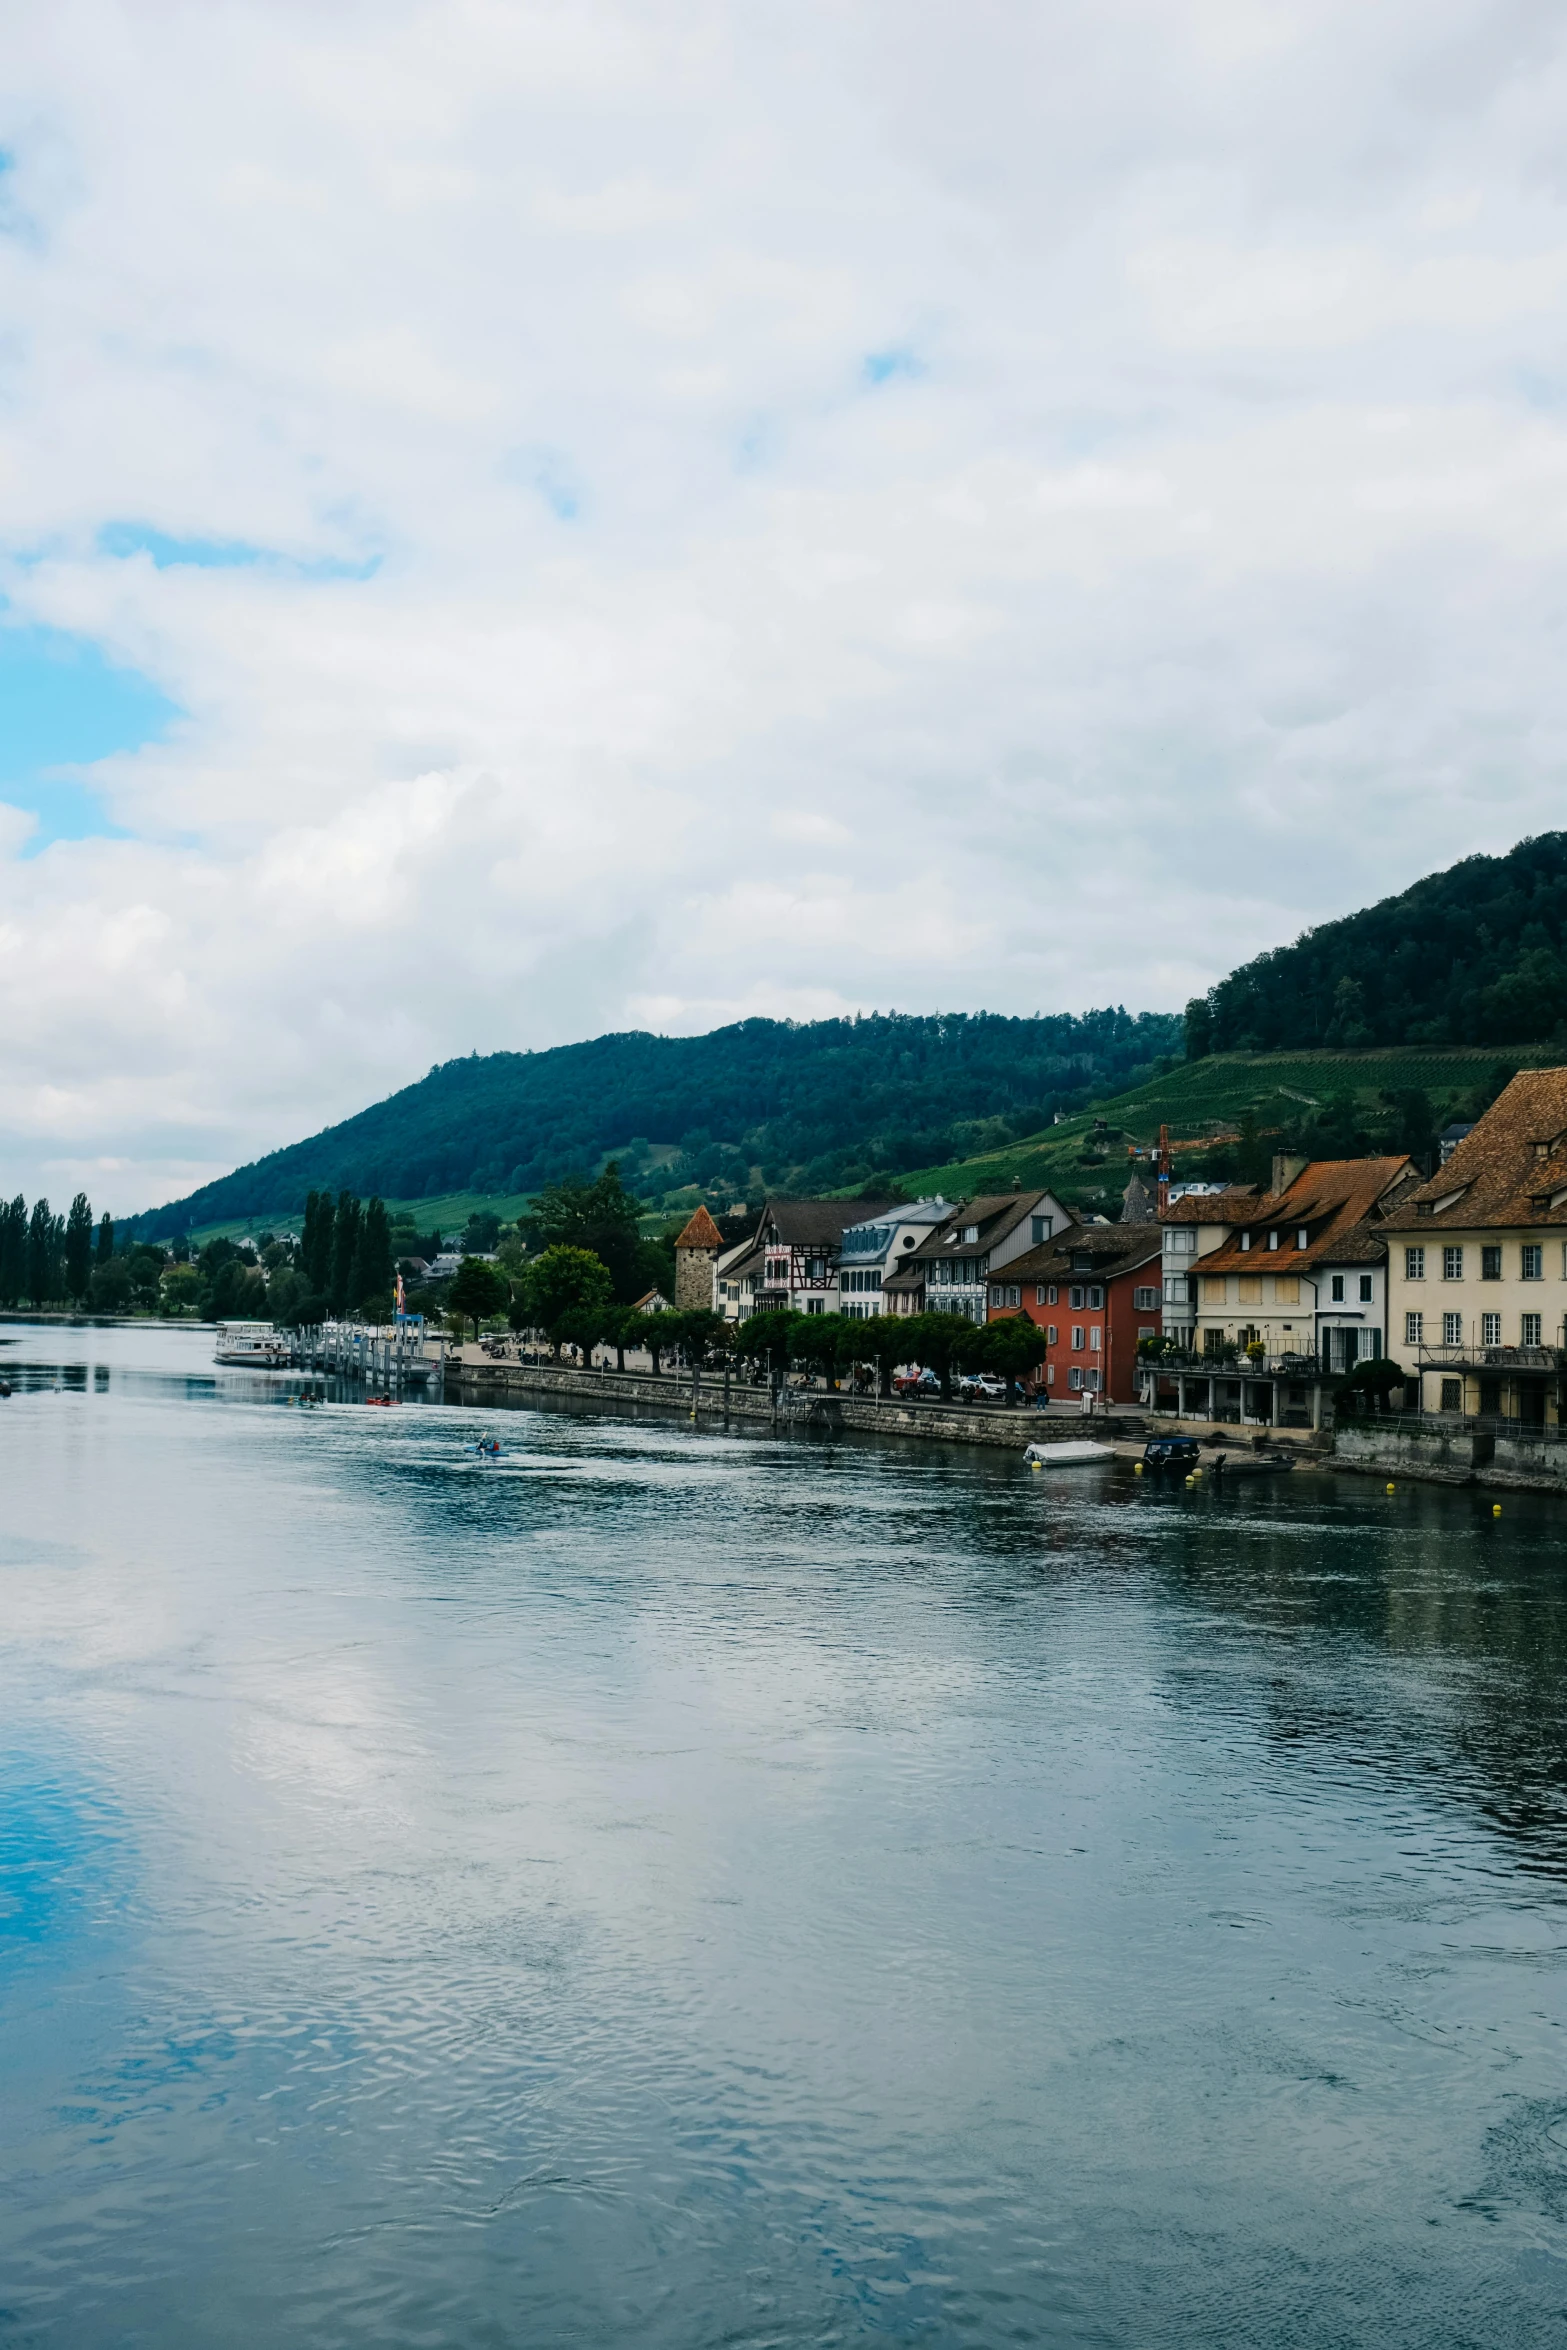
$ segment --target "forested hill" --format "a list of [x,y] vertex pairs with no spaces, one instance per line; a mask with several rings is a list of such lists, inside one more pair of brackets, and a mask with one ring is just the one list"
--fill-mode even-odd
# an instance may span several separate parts
[[1046,1126],[1054,1113],[1134,1082],[1156,1059],[1181,1052],[1180,1018],[1113,1009],[1077,1016],[882,1015],[804,1024],[753,1019],[699,1037],[669,1038],[634,1031],[535,1053],[503,1053],[448,1062],[384,1102],[133,1221],[145,1236],[260,1214],[296,1213],[312,1188],[410,1201],[457,1191],[520,1192],[624,1150],[628,1182],[657,1155],[661,1188],[673,1179],[812,1190],[845,1187],[879,1171],[952,1158]]
[[1528,838],[1503,857],[1473,856],[1361,912],[1327,923],[1239,968],[1186,1010],[1187,1053],[1325,1048],[1489,1046],[1567,1039],[1567,832]]

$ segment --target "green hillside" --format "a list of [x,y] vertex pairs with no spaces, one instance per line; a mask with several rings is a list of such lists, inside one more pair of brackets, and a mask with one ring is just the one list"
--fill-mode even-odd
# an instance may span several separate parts
[[1191,1053],[1327,1048],[1504,1046],[1544,1036],[1567,1037],[1567,832],[1528,838],[1502,857],[1472,856],[1369,908],[1320,926],[1237,969],[1186,1009],[1187,1050]]
[[1252,1172],[1239,1164],[1248,1149],[1265,1161],[1275,1148],[1305,1147],[1317,1155],[1352,1155],[1385,1147],[1430,1151],[1438,1131],[1452,1118],[1478,1114],[1517,1067],[1552,1065],[1563,1055],[1547,1045],[1497,1050],[1232,1053],[1187,1063],[1001,1149],[906,1171],[900,1179],[910,1194],[943,1193],[949,1197],[1049,1184],[1073,1205],[1113,1215],[1132,1165],[1128,1146],[1156,1144],[1161,1124],[1168,1125],[1172,1142],[1208,1142],[1210,1147],[1178,1153],[1176,1175],[1224,1177]]
[[591,1171],[615,1153],[628,1182],[653,1203],[696,1186],[717,1202],[754,1196],[762,1187],[808,1193],[860,1184],[904,1164],[990,1147],[1036,1129],[1056,1110],[1123,1087],[1181,1048],[1178,1017],[1111,1010],[1018,1019],[985,1013],[924,1016],[893,1014],[807,1023],[753,1019],[696,1038],[617,1034],[537,1053],[501,1053],[446,1062],[388,1100],[128,1223],[145,1236],[298,1217],[312,1188],[429,1205],[455,1198],[516,1197],[568,1173]]

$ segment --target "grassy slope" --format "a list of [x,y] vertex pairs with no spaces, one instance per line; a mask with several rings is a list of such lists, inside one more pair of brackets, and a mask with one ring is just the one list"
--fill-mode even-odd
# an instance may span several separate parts
[[[1420,1088],[1435,1097],[1470,1089],[1503,1062],[1547,1066],[1560,1056],[1550,1047],[1439,1050],[1384,1049],[1361,1053],[1314,1052],[1220,1056],[1181,1066],[1129,1093],[1106,1099],[1090,1111],[983,1157],[906,1172],[900,1179],[912,1192],[941,1192],[950,1198],[1011,1188],[1015,1178],[1025,1186],[1053,1184],[1074,1201],[1117,1198],[1128,1173],[1126,1144],[1156,1142],[1161,1121],[1169,1124],[1173,1139],[1196,1138],[1210,1126],[1235,1123],[1246,1109],[1254,1109],[1263,1127],[1311,1102],[1322,1102],[1348,1092],[1374,1102],[1383,1092]],[[528,1195],[461,1192],[429,1200],[386,1203],[394,1214],[405,1207],[422,1228],[458,1233],[471,1212],[487,1210],[511,1222],[529,1205]],[[303,1204],[294,1217],[253,1217],[202,1228],[191,1237],[252,1234],[261,1227],[298,1229]],[[657,1232],[680,1207],[645,1218],[646,1229]],[[1094,1117],[1106,1119],[1108,1137],[1093,1139]]]
[[[1172,1140],[1195,1139],[1212,1126],[1235,1123],[1246,1110],[1255,1110],[1262,1128],[1296,1113],[1303,1104],[1324,1102],[1348,1093],[1373,1102],[1385,1091],[1420,1089],[1435,1097],[1475,1087],[1500,1063],[1546,1066],[1559,1056],[1549,1047],[1440,1050],[1384,1049],[1361,1053],[1308,1052],[1261,1055],[1231,1054],[1179,1066],[1160,1078],[993,1154],[949,1165],[910,1171],[901,1178],[911,1191],[944,1193],[948,1197],[1010,1189],[1015,1178],[1026,1187],[1053,1184],[1073,1198],[1120,1192],[1128,1175],[1127,1143],[1156,1143],[1161,1122],[1169,1124]],[[1093,1137],[1094,1118],[1105,1119],[1108,1136]]]

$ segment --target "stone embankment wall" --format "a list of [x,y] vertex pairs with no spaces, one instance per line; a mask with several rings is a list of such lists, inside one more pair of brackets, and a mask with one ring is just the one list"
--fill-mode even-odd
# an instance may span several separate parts
[[1343,1427],[1337,1432],[1334,1449],[1335,1465],[1391,1478],[1567,1493],[1567,1445],[1560,1438],[1494,1433],[1457,1423],[1451,1432],[1434,1430],[1428,1424],[1408,1429]]
[[[1027,1443],[1076,1440],[1087,1435],[1103,1440],[1126,1428],[1086,1419],[1052,1419],[1034,1411],[866,1399],[842,1394],[785,1389],[776,1425],[782,1429],[816,1424],[867,1432],[1022,1449]],[[466,1403],[536,1396],[623,1408],[648,1404],[689,1416],[693,1406],[693,1384],[690,1372],[646,1375],[464,1360],[448,1362],[447,1393],[457,1387]],[[727,1417],[762,1432],[775,1426],[771,1390],[731,1381]],[[723,1376],[702,1376],[696,1398],[699,1423],[722,1425],[726,1415]]]

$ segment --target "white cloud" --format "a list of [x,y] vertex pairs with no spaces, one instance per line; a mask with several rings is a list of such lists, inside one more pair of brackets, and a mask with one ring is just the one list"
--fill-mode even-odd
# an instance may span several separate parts
[[[84,1169],[116,1207],[134,1207],[356,1107],[456,1050],[552,1042],[638,1021],[685,1030],[747,1011],[1171,1004],[1243,955],[1463,853],[1559,821],[1567,704],[1557,627],[1567,565],[1567,363],[1556,324],[1567,267],[1559,141],[1567,89],[1558,13],[1528,0],[1041,6],[630,4],[241,0],[226,8],[57,0],[12,11],[0,132],[0,585],[15,616],[77,631],[153,677],[187,714],[164,743],[104,762],[98,780],[127,837],[28,849],[23,820],[0,822],[0,1004],[9,1184],[60,1191]],[[209,569],[99,551],[110,523],[262,554]]]

